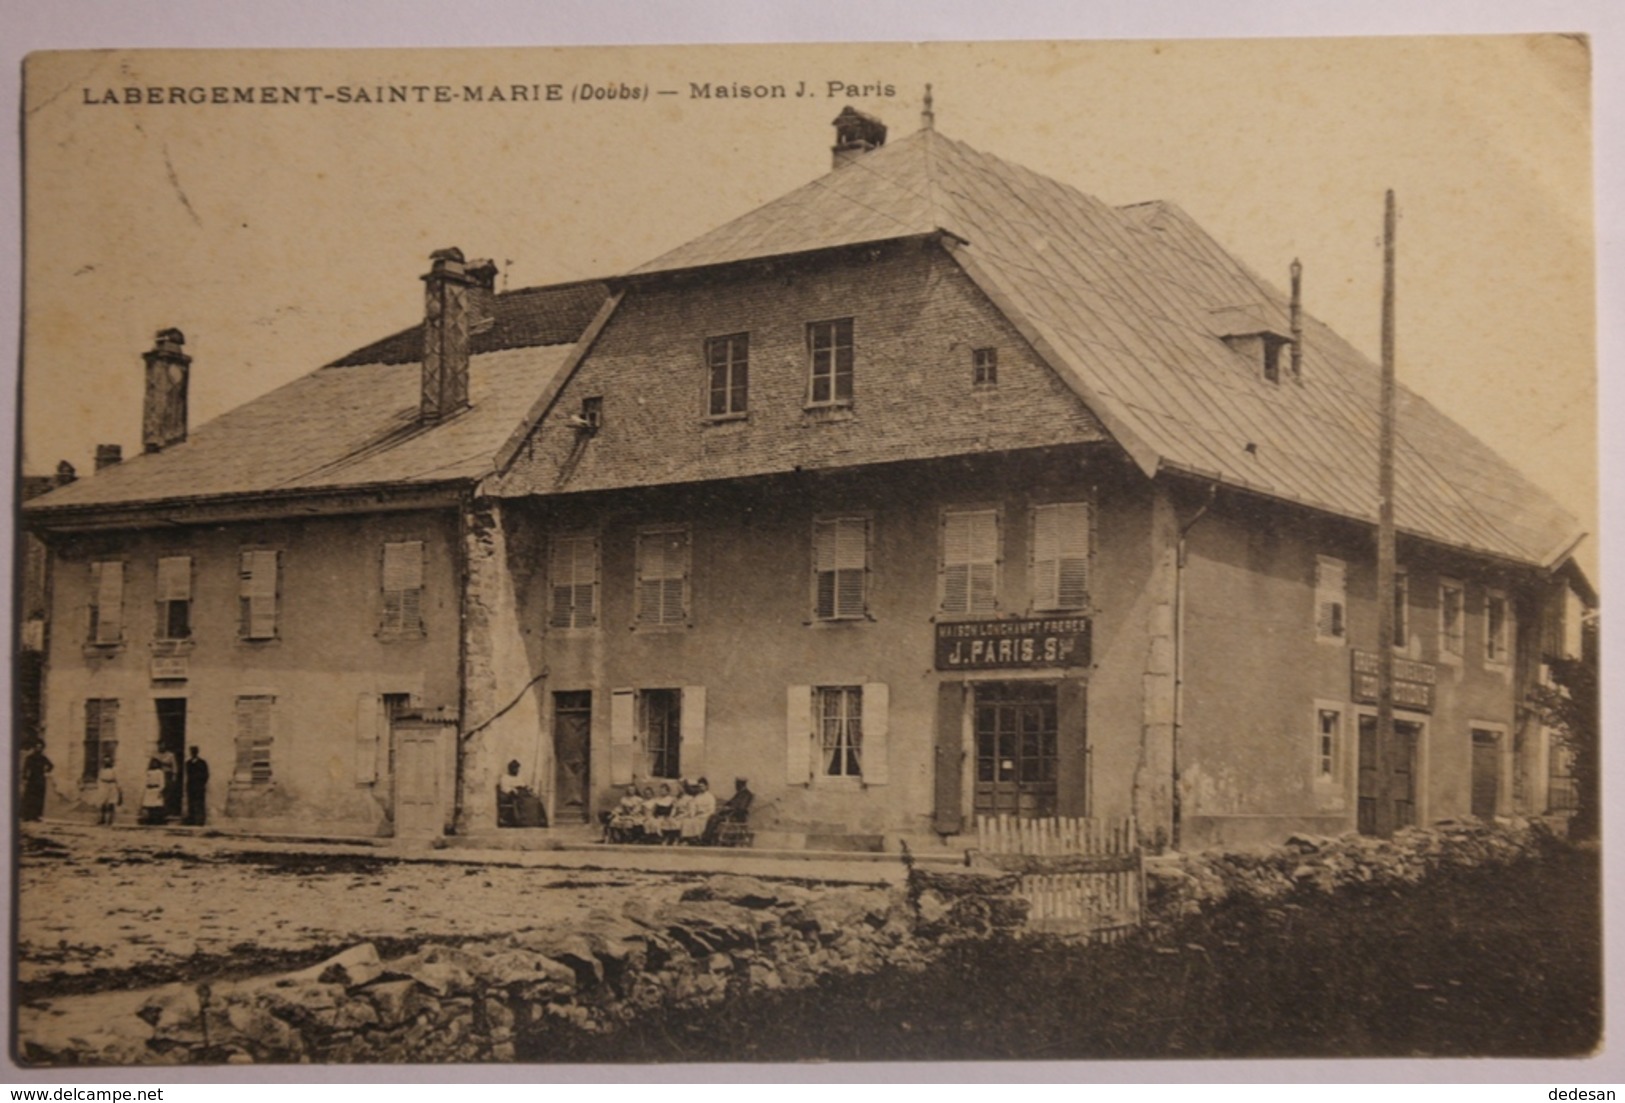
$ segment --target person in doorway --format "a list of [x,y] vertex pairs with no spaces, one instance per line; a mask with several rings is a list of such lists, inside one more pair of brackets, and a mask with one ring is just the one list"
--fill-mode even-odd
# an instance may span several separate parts
[[748,822],[749,810],[754,799],[754,795],[748,787],[748,779],[736,776],[734,794],[718,808],[708,821],[703,839],[705,845],[714,845],[717,841],[722,824],[729,823],[743,824]]
[[140,808],[141,822],[147,825],[162,825],[167,822],[165,798],[168,777],[160,757],[154,756],[149,759],[148,769],[145,774],[142,799]]
[[166,819],[170,808],[180,809],[181,782],[180,766],[175,753],[161,748],[156,756],[165,777],[163,793]]
[[98,825],[112,826],[115,822],[117,809],[122,802],[122,792],[118,784],[112,758],[108,757],[103,762],[97,777],[97,800],[99,808]]
[[22,787],[19,807],[21,819],[26,822],[36,822],[42,818],[47,796],[47,780],[54,767],[50,760],[44,753],[42,743],[36,739],[30,742],[22,763],[21,774]]
[[195,744],[189,748],[188,757],[184,765],[185,797],[185,808],[184,823],[201,827],[206,822],[206,794],[210,774],[207,762],[200,757],[199,748]]

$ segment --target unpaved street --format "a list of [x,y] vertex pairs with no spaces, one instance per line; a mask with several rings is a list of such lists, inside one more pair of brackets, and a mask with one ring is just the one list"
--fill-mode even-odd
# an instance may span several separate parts
[[26,998],[260,971],[302,963],[361,940],[388,946],[564,925],[598,908],[618,911],[629,893],[658,903],[676,899],[695,875],[538,868],[400,859],[361,848],[269,843],[50,825],[24,835],[19,875],[19,980]]

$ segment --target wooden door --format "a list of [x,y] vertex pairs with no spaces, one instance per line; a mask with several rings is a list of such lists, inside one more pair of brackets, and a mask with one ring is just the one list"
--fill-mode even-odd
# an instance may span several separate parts
[[975,685],[974,728],[976,775],[973,808],[977,815],[1052,816],[1056,814],[1058,767],[1058,714],[1056,686],[1043,684],[1014,682]]
[[588,822],[590,817],[591,692],[562,692],[554,694],[554,807],[550,822],[554,824]]
[[1500,741],[1497,733],[1475,728],[1472,732],[1471,786],[1471,813],[1476,817],[1488,819],[1496,815],[1500,786],[1501,764]]
[[433,837],[443,834],[445,820],[445,787],[443,781],[443,732],[440,727],[397,726],[393,731],[395,775],[395,837]]
[[[1395,807],[1395,827],[1412,826],[1416,823],[1416,754],[1422,725],[1411,721],[1395,720],[1395,755],[1390,770],[1393,779],[1390,790]],[[1378,791],[1378,775],[1376,767],[1376,716],[1367,714],[1359,716],[1357,830],[1363,834],[1375,834]]]

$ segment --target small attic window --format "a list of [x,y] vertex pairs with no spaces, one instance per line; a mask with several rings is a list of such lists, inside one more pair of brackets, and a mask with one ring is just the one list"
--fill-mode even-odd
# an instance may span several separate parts
[[1227,347],[1251,363],[1264,381],[1274,384],[1280,384],[1284,363],[1290,360],[1291,338],[1269,331],[1226,335],[1222,339]]
[[984,389],[995,387],[998,382],[998,349],[993,347],[973,349],[973,386]]

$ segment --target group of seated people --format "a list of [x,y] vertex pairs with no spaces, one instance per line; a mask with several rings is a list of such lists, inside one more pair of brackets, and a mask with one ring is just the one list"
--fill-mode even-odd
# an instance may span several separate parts
[[614,843],[646,843],[666,845],[713,845],[738,841],[739,831],[729,829],[729,825],[745,825],[753,797],[745,778],[736,778],[734,795],[719,805],[705,777],[692,780],[635,783],[628,786],[620,802],[606,817],[604,841]]

